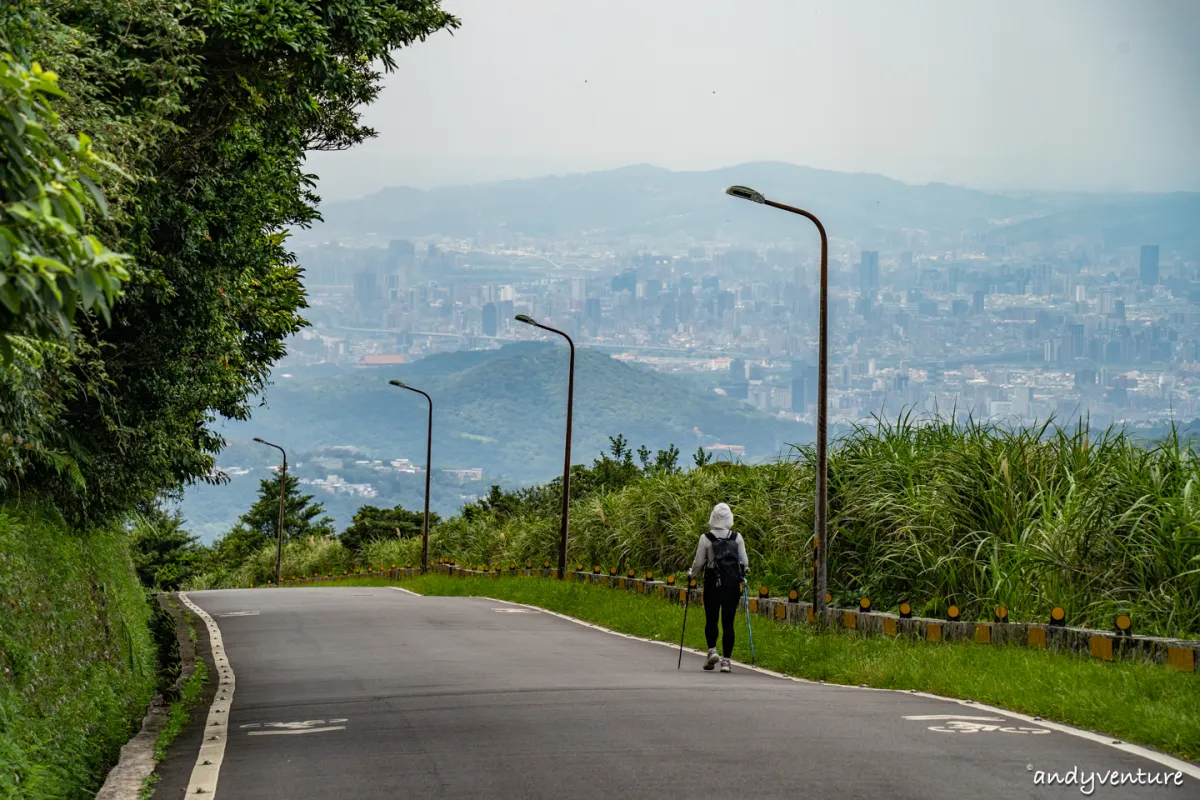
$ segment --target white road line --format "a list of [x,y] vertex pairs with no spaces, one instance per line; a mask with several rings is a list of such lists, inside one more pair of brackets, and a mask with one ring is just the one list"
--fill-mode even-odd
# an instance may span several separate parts
[[407,589],[395,586],[391,586],[387,588],[389,588],[415,597],[423,597],[425,596],[411,591]]
[[220,631],[214,619],[191,600],[185,592],[179,592],[180,599],[205,622],[208,629],[211,650],[219,681],[206,718],[201,745],[186,791],[187,796],[202,795],[210,799],[214,797],[227,742],[228,722],[235,685],[234,674],[226,655]]
[[347,726],[337,726],[333,727],[285,730],[274,730],[252,731],[247,733],[248,736],[279,735],[294,735],[318,732],[345,730]]
[[[1046,720],[966,700],[951,698],[913,690],[901,690],[861,687],[839,684],[820,684],[844,689],[912,695],[929,699],[955,703],[980,711],[1001,715],[1081,738],[1140,757],[1200,780],[1200,765],[1190,763],[1147,748],[1114,739],[1111,735],[1101,734]],[[677,650],[680,645],[665,641],[653,640],[619,632],[563,614],[535,606],[484,596],[470,596],[475,598],[533,609],[599,631],[620,637],[658,645]],[[774,677],[795,682],[813,684],[817,682],[738,662],[740,667]],[[690,648],[683,648],[688,652],[703,656],[703,652]]]
[[902,718],[906,720],[923,721],[948,720],[962,720],[992,722],[1001,722],[1006,721],[1002,718],[959,715],[932,714],[930,715],[915,715],[905,716]]

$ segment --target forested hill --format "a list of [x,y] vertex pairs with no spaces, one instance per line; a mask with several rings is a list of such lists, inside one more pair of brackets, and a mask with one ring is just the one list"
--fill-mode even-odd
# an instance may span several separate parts
[[[492,351],[440,354],[388,370],[322,367],[290,371],[291,377],[277,377],[249,421],[230,424],[225,433],[235,451],[256,435],[280,442],[301,453],[332,445],[354,445],[374,457],[424,459],[426,404],[421,396],[387,385],[395,377],[430,392],[435,404],[434,468],[483,467],[486,476],[516,482],[544,481],[561,471],[567,380],[567,348],[531,341]],[[585,464],[608,446],[608,437],[621,432],[632,442],[655,449],[677,444],[685,459],[701,444],[723,443],[745,445],[747,459],[772,457],[789,443],[810,441],[811,427],[748,410],[735,400],[714,394],[682,378],[624,363],[583,347],[577,351],[573,448],[573,460]]]

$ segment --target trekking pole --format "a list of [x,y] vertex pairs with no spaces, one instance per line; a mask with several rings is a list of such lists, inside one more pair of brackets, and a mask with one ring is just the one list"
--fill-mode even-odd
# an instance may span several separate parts
[[743,593],[745,604],[745,611],[751,654],[751,663],[755,666],[755,655],[752,631],[750,624],[750,614],[748,602],[748,585],[744,580],[742,583],[743,589]]
[[683,624],[683,629],[681,632],[681,638],[679,654],[677,666],[677,670],[681,668],[681,664],[684,640],[685,637],[687,612],[690,600],[690,584],[685,595],[685,610]]

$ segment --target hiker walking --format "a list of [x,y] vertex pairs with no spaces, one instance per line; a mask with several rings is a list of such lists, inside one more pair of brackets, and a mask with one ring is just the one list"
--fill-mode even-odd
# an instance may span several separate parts
[[[688,573],[689,579],[698,576],[703,569],[703,599],[706,618],[705,633],[709,652],[703,669],[712,670],[720,661],[720,672],[731,672],[730,658],[734,645],[734,618],[741,596],[741,584],[745,577],[748,561],[743,536],[732,530],[733,515],[729,505],[719,502],[712,510],[709,520],[709,531],[700,536],[694,561]],[[722,627],[723,658],[717,654],[718,616]]]

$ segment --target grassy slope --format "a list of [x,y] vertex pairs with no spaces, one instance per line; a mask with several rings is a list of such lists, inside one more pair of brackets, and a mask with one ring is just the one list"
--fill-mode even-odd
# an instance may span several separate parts
[[[761,666],[804,678],[843,684],[930,692],[949,697],[973,700],[1109,734],[1192,760],[1200,759],[1200,675],[1179,673],[1156,666],[1132,663],[1105,663],[1084,657],[1013,647],[980,646],[972,643],[934,644],[904,639],[862,638],[845,632],[816,637],[807,627],[783,625],[756,615],[752,621],[757,662]],[[645,638],[677,642],[683,620],[683,607],[657,599],[604,587],[529,578],[466,579],[429,575],[404,581],[404,587],[428,595],[480,595],[535,605]],[[689,614],[686,645],[703,649],[703,611],[697,608]],[[748,663],[750,654],[743,621],[739,619],[735,659]],[[382,586],[384,580],[350,582]]]
[[93,797],[120,748],[136,729],[155,688],[156,652],[148,626],[150,610],[131,564],[125,538],[118,530],[99,530],[76,536],[53,510],[28,503],[0,505],[0,797],[45,798]]

